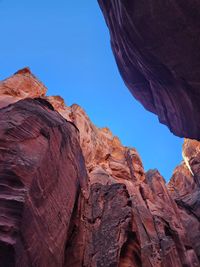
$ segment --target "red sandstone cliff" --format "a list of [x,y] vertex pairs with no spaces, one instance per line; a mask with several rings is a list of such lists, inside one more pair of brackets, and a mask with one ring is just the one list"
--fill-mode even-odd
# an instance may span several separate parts
[[200,266],[199,181],[200,144],[196,141],[186,140],[183,149],[183,163],[177,167],[168,186],[157,170],[151,170],[145,173],[139,156],[136,150],[132,148],[124,147],[116,137],[106,128],[100,129],[93,125],[82,108],[77,105],[66,106],[61,97],[45,97],[46,88],[32,75],[28,69],[24,69],[8,79],[0,83],[0,158],[0,172],[1,176],[0,193],[0,266],[33,267],[47,267],[51,266],[64,267],[116,267],[165,267]]
[[13,102],[19,98],[23,97],[44,94],[45,88],[29,73],[23,72],[0,84],[0,103],[6,107],[0,109],[0,267],[10,267],[17,266],[24,267],[39,266],[54,267],[63,266],[64,262],[65,248],[68,237],[68,230],[73,209],[76,197],[80,190],[80,185],[83,186],[86,180],[86,172],[81,150],[79,144],[79,134],[77,129],[72,123],[68,122],[54,110],[52,106],[45,100],[41,99],[27,99],[21,100],[11,105],[5,106],[9,101]]

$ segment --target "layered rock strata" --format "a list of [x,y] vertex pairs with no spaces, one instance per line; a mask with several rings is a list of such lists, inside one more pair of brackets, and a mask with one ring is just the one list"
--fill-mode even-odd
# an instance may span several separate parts
[[[113,136],[108,128],[97,128],[90,120],[82,108],[75,104],[70,107],[65,105],[61,97],[45,97],[45,88],[28,69],[24,69],[0,84],[0,103],[2,107],[0,111],[0,139],[1,145],[0,162],[1,182],[0,197],[2,201],[1,208],[0,241],[0,267],[13,266],[19,267],[28,266],[47,267],[51,266],[64,267],[129,267],[165,267],[200,266],[199,181],[199,142],[187,139],[184,144],[183,151],[183,162],[177,167],[168,186],[157,170],[151,170],[145,173],[139,155],[134,148],[124,147],[118,138]],[[36,91],[36,99],[31,99]],[[21,84],[22,90],[16,85]],[[32,97],[27,100],[23,97]]]
[[200,2],[195,0],[187,1],[181,1],[177,0],[171,1],[142,0],[140,1],[108,0],[98,0],[110,32],[111,42],[112,49],[120,72],[127,86],[135,98],[141,102],[146,109],[158,115],[160,122],[166,124],[173,133],[179,136],[200,139],[200,109],[199,105],[200,101],[200,41],[199,37],[200,31]]

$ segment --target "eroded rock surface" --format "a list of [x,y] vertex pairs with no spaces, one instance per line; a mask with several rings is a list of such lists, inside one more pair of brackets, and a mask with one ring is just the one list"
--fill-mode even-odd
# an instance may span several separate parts
[[185,140],[183,147],[183,155],[185,162],[176,168],[173,175],[171,180],[168,186],[169,191],[173,198],[176,202],[181,212],[181,218],[185,227],[186,231],[189,233],[189,237],[199,259],[200,261],[200,194],[199,179],[200,171],[199,167],[200,161],[200,143],[194,140],[189,140]]
[[78,131],[74,126],[59,115],[47,101],[39,99],[35,100],[27,99],[5,107],[0,110],[0,267],[29,267],[33,266],[44,267],[54,267],[63,266],[64,262],[65,249],[65,245],[68,238],[67,234],[72,212],[74,207],[75,199],[80,189],[80,184],[85,184],[86,174],[84,162],[79,144],[79,135]]
[[[20,71],[0,84],[0,103],[3,107],[0,111],[0,172],[1,176],[0,187],[0,266],[33,267],[118,267],[200,267],[199,180],[199,171],[200,147],[199,142],[186,139],[183,148],[183,161],[175,170],[172,178],[168,186],[157,170],[144,171],[140,157],[134,148],[124,147],[118,138],[112,135],[108,128],[98,128],[90,120],[82,108],[78,105],[66,106],[61,97],[46,97],[44,93],[46,89],[41,82],[35,82],[35,76],[26,69]],[[13,87],[9,86],[9,92],[5,89],[10,79],[15,81]],[[19,87],[14,87],[16,83],[23,84],[22,88],[26,93],[20,92]],[[5,100],[5,96],[12,96],[12,102]],[[15,90],[19,90],[18,97],[15,96]],[[36,99],[31,99],[36,91]],[[25,87],[28,80],[29,90]],[[27,99],[23,97],[32,97]]]
[[173,133],[179,136],[200,139],[200,109],[199,105],[200,101],[200,41],[199,37],[200,31],[200,2],[195,0],[187,1],[182,1],[176,0],[172,1],[140,0],[142,1],[120,0],[98,0],[102,10],[108,27],[110,32],[112,49],[118,66],[125,83],[132,93],[134,97],[142,103],[146,109],[158,115],[160,122],[166,124]]
[[121,250],[127,239],[129,231],[131,231],[131,220],[132,216],[131,209],[131,203],[129,195],[124,184],[117,183],[109,185],[103,185],[99,183],[95,183],[90,186],[89,197],[87,198],[80,198],[79,203],[78,212],[75,213],[76,216],[72,222],[71,233],[66,252],[66,266],[103,266],[118,266]]

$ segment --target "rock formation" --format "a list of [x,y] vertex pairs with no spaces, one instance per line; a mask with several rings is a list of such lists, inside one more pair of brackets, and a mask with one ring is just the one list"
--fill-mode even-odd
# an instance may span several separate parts
[[142,103],[146,109],[158,115],[160,122],[166,124],[173,133],[179,136],[193,138],[200,140],[200,109],[199,105],[200,99],[200,41],[199,37],[200,31],[200,2],[195,0],[187,1],[176,0],[172,1],[140,0],[141,1],[108,0],[98,0],[103,12],[108,27],[110,32],[112,49],[118,66],[125,83],[132,93],[134,97]]
[[171,195],[177,204],[181,212],[181,217],[185,228],[189,235],[191,242],[192,246],[195,250],[198,257],[200,259],[200,205],[200,189],[199,185],[200,169],[200,143],[194,140],[185,140],[183,147],[183,153],[184,161],[181,165],[176,168],[170,182],[169,181],[168,188]]
[[66,106],[61,97],[45,97],[46,89],[27,68],[18,72],[10,78],[0,83],[0,161],[1,184],[0,189],[0,197],[1,201],[0,210],[0,267],[55,267],[118,267],[196,267],[200,266],[200,226],[199,207],[200,143],[193,140],[186,139],[183,148],[183,161],[175,170],[171,180],[168,185],[157,170],[144,171],[140,157],[134,148],[124,147],[118,138],[113,136],[108,128],[97,128],[90,120],[82,108],[78,105]]
[[[68,239],[68,230],[71,216],[77,195],[80,191],[80,183],[83,189],[86,178],[86,172],[81,150],[79,144],[79,134],[77,129],[72,123],[68,122],[54,110],[50,103],[43,99],[32,99],[28,98],[17,102],[0,109],[0,267],[11,267],[15,266],[26,267],[36,266],[40,267],[54,267],[63,266],[64,262],[65,246]],[[6,93],[2,98],[3,104],[17,94],[17,101],[20,96],[24,96],[24,92],[30,90],[30,95],[35,92],[37,97],[39,90],[43,95],[44,87],[40,88],[40,84],[36,81],[32,75],[26,74],[18,74],[4,82],[0,84],[0,93]],[[20,85],[23,90],[18,93],[15,89],[20,90]],[[8,88],[4,92],[1,88]],[[11,102],[15,102],[13,97]]]

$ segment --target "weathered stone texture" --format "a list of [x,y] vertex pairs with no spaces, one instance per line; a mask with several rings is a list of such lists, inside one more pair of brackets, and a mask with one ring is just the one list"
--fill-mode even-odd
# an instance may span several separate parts
[[120,72],[125,83],[135,98],[141,102],[146,109],[158,115],[160,122],[166,124],[173,133],[179,136],[200,139],[200,52],[200,41],[199,37],[200,33],[200,2],[196,0],[187,1],[177,0],[170,1],[144,0],[137,1],[127,0],[98,0],[102,10],[108,27],[110,32],[112,49]]
[[35,100],[30,99],[26,99],[10,105],[0,110],[0,267],[29,267],[33,266],[44,267],[54,267],[63,266],[65,250],[65,245],[68,237],[67,234],[76,196],[80,191],[80,184],[84,185],[86,177],[85,165],[79,145],[79,134],[77,129],[70,123],[65,121],[58,113],[54,111],[52,106],[44,100],[39,99]]

